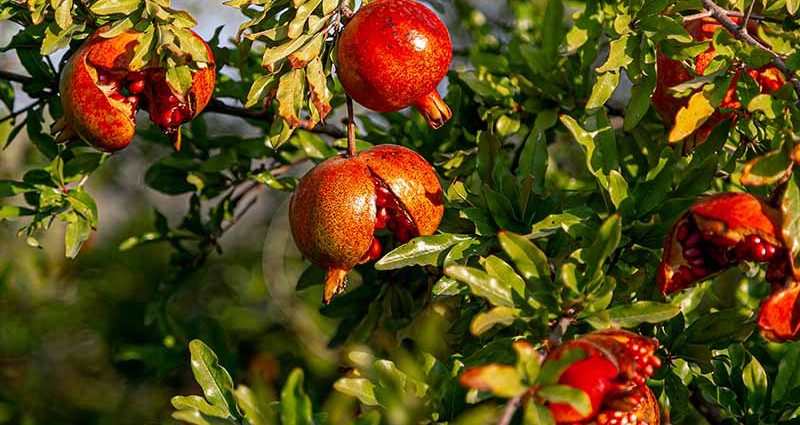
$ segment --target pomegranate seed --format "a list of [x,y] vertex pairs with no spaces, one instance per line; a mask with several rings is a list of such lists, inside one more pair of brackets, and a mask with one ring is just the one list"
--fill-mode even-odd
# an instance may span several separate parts
[[689,230],[689,225],[687,222],[683,222],[679,227],[676,233],[676,237],[678,241],[682,241],[685,240],[688,235],[690,228]]
[[690,249],[686,249],[683,253],[683,256],[688,259],[694,259],[702,257],[703,253],[700,249],[696,248],[688,248]]
[[161,125],[163,126],[168,127],[172,126],[173,122],[173,110],[169,109],[162,112],[160,117]]
[[685,248],[692,248],[698,244],[701,240],[701,236],[697,233],[692,233],[686,240],[683,244]]
[[145,81],[142,79],[131,82],[128,86],[128,90],[133,94],[138,94],[142,92],[144,90],[145,86]]
[[700,257],[700,258],[693,259],[690,261],[689,262],[690,265],[694,267],[704,267],[706,263],[706,262],[705,258]]
[[376,219],[375,228],[376,230],[385,228],[389,219],[389,214],[386,208],[379,208],[376,215]]
[[368,253],[370,260],[376,260],[380,258],[382,252],[382,248],[380,242],[375,238],[373,238],[369,249]]

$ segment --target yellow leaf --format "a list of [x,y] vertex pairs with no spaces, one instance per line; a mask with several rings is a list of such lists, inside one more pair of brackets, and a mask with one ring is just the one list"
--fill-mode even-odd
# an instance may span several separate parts
[[692,134],[696,130],[714,113],[715,109],[701,91],[692,95],[687,106],[681,108],[676,115],[675,124],[670,133],[668,139],[669,143],[675,143],[680,141]]

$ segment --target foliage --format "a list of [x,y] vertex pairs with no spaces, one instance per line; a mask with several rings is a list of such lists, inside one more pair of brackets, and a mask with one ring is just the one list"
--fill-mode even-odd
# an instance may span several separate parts
[[[664,238],[672,224],[703,194],[744,190],[777,198],[784,211],[784,234],[800,265],[800,173],[800,113],[795,82],[800,64],[797,1],[717,3],[725,9],[752,14],[767,27],[757,33],[769,46],[769,52],[722,30],[711,40],[718,54],[705,73],[671,90],[690,100],[676,129],[662,121],[649,101],[656,85],[658,51],[689,66],[709,45],[695,42],[683,27],[683,19],[704,11],[704,1],[586,1],[428,2],[448,17],[458,56],[447,80],[445,100],[454,118],[434,132],[415,111],[359,115],[359,148],[391,142],[417,150],[434,164],[444,186],[447,211],[439,232],[392,248],[380,261],[356,268],[347,292],[320,308],[322,270],[300,262],[295,249],[278,244],[288,233],[274,194],[293,191],[301,163],[316,163],[342,152],[345,132],[334,121],[343,114],[345,96],[335,79],[335,37],[359,2],[320,0],[231,0],[214,8],[235,7],[243,14],[235,40],[221,40],[219,28],[210,42],[219,74],[215,95],[206,113],[183,128],[183,148],[169,152],[169,140],[155,128],[140,125],[137,141],[145,159],[144,185],[183,204],[178,218],[164,204],[148,205],[153,224],[134,223],[113,249],[92,250],[90,236],[110,232],[98,218],[105,207],[87,188],[133,154],[99,154],[80,142],[57,145],[47,126],[63,114],[57,93],[60,65],[52,62],[56,52],[72,53],[93,30],[103,25],[148,33],[136,56],[157,55],[176,89],[185,87],[186,71],[207,60],[186,34],[196,20],[163,0],[10,0],[0,3],[0,17],[21,25],[3,52],[14,52],[27,75],[0,72],[0,98],[11,116],[2,120],[3,149],[25,149],[25,171],[0,182],[0,219],[24,223],[18,233],[34,248],[62,220],[70,270],[91,269],[120,282],[120,296],[105,306],[94,298],[58,308],[55,298],[28,304],[11,260],[0,260],[0,306],[0,323],[9,323],[8,335],[31,335],[0,343],[0,371],[6,358],[26,358],[49,338],[43,328],[63,326],[58,317],[75,315],[85,321],[102,311],[93,332],[115,351],[113,366],[96,372],[149,382],[162,380],[169,394],[190,393],[184,347],[189,344],[192,372],[203,394],[172,397],[173,419],[193,424],[428,423],[497,423],[505,405],[520,403],[517,421],[531,425],[551,421],[545,402],[560,399],[585,408],[584,395],[555,384],[561,370],[540,369],[539,360],[553,340],[572,339],[597,328],[624,327],[658,339],[665,364],[649,382],[671,423],[794,423],[798,421],[800,344],[766,342],[755,327],[759,303],[771,292],[762,268],[750,264],[733,269],[687,291],[665,298],[654,283]],[[24,384],[14,382],[0,387],[0,423],[128,423],[119,399],[112,409],[73,397],[62,413],[28,408]],[[776,93],[761,93],[753,78],[742,72],[734,87],[744,110],[717,126],[706,141],[692,150],[678,135],[694,132],[717,107],[741,64],[755,68],[782,62],[791,77]],[[233,231],[267,191],[276,228],[265,246],[266,290],[257,260],[262,246],[223,248],[226,235]],[[466,370],[482,371],[482,385],[465,388],[458,380]],[[247,130],[227,135],[217,130],[222,117]],[[54,304],[57,318],[24,315]],[[298,280],[288,292],[275,282]],[[523,397],[531,386],[540,397]],[[96,290],[115,293],[107,282]],[[169,416],[156,405],[153,415]],[[84,276],[73,280],[91,287]],[[33,102],[19,109],[20,98]]]

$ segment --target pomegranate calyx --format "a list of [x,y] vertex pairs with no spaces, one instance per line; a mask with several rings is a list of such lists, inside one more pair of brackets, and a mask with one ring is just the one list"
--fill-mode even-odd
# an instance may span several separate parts
[[425,119],[429,126],[434,130],[442,127],[452,116],[452,112],[448,105],[443,100],[437,91],[435,90],[430,93],[417,100],[414,106]]

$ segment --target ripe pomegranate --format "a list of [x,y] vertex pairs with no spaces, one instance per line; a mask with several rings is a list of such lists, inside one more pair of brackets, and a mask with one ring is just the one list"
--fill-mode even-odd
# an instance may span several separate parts
[[662,259],[657,276],[659,287],[664,295],[684,289],[742,261],[770,262],[770,269],[783,270],[785,251],[780,238],[781,220],[778,211],[756,196],[745,193],[730,192],[707,196],[700,199],[675,224],[665,239]]
[[448,72],[452,57],[452,46],[448,30],[432,10],[413,0],[376,0],[359,9],[344,29],[339,39],[337,54],[338,61],[337,74],[347,94],[360,104],[377,112],[392,112],[410,106],[416,107],[433,129],[439,128],[453,115],[435,88]]
[[53,130],[60,133],[58,140],[62,142],[78,136],[100,151],[112,152],[125,148],[133,139],[135,127],[135,116],[138,106],[146,107],[153,122],[164,130],[176,143],[179,149],[179,127],[199,114],[209,101],[213,93],[215,74],[212,54],[206,43],[206,47],[210,61],[206,67],[194,73],[192,87],[185,95],[175,93],[165,81],[165,71],[154,61],[138,71],[131,69],[130,63],[141,33],[131,30],[109,38],[102,36],[109,28],[103,27],[98,30],[77,50],[64,67],[60,81],[60,93],[65,116],[54,125]]
[[347,272],[356,265],[376,260],[380,257],[382,246],[375,236],[376,231],[387,227],[397,241],[405,242],[416,236],[433,234],[440,223],[444,210],[442,189],[432,166],[414,151],[397,145],[382,145],[360,152],[353,157],[337,156],[320,163],[303,177],[291,199],[289,213],[291,229],[298,248],[313,264],[327,269],[323,302],[327,304],[335,294],[343,290]]
[[760,313],[758,319],[758,325],[762,333],[766,339],[776,342],[790,341],[800,339],[800,303],[797,301],[800,296],[800,284],[796,283],[785,289],[782,288],[775,292],[762,304]]
[[659,424],[660,413],[654,396],[646,386],[646,379],[654,374],[655,370],[661,366],[661,361],[654,353],[658,346],[656,341],[631,332],[614,329],[593,332],[579,339],[565,343],[550,353],[545,362],[552,359],[559,359],[569,350],[582,350],[585,354],[584,358],[571,364],[560,376],[558,383],[579,389],[587,394],[591,403],[591,411],[582,415],[568,404],[552,403],[547,405],[557,424]]
[[[655,110],[670,127],[674,125],[676,115],[680,109],[688,104],[689,96],[676,98],[669,92],[670,88],[690,80],[697,75],[702,75],[717,54],[710,42],[707,50],[696,57],[693,71],[696,75],[691,74],[681,62],[668,58],[659,51],[657,57],[657,76],[656,87],[652,97]],[[722,122],[731,118],[736,119],[736,112],[742,108],[735,91],[737,82],[743,70],[738,70],[734,75],[730,86],[719,106],[720,108],[735,111],[725,112],[715,111],[686,141],[687,147],[690,149],[704,142],[715,127]],[[781,71],[771,64],[758,69],[742,68],[745,72],[757,82],[762,93],[768,94],[776,91],[785,83]],[[723,28],[715,19],[711,17],[687,22],[684,27],[696,41],[710,41],[716,31]],[[748,25],[749,34],[756,34],[758,24],[752,20]],[[731,17],[734,22],[739,23],[741,18]]]

